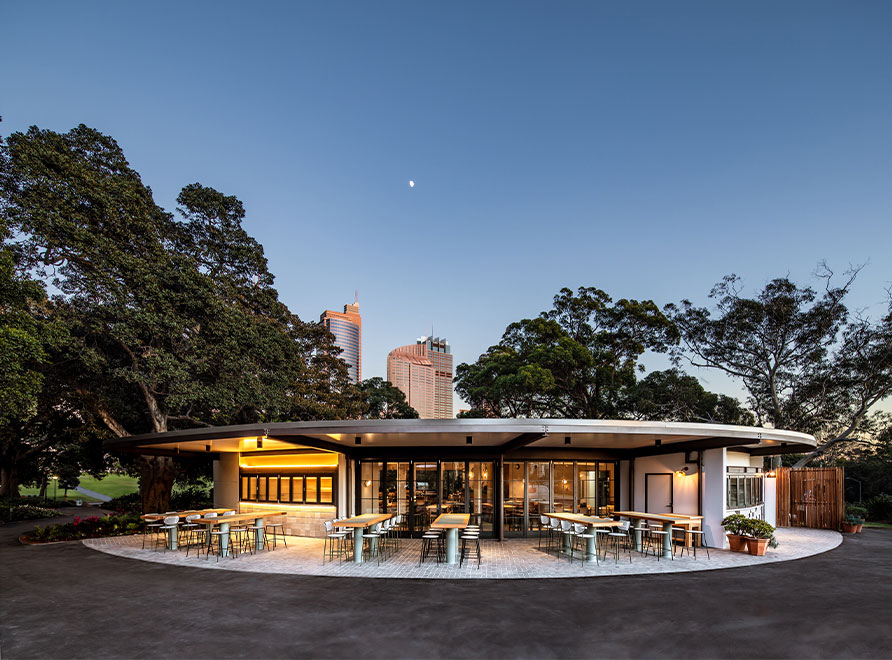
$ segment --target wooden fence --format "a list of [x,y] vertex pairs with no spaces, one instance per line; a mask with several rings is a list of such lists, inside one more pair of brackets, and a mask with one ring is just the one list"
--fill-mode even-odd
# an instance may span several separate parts
[[777,525],[839,530],[843,521],[845,506],[844,481],[844,467],[834,468],[778,468],[776,477],[777,499]]

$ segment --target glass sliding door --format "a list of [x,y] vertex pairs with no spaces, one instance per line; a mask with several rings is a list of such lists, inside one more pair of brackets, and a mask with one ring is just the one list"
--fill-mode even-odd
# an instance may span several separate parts
[[470,502],[468,511],[472,514],[471,519],[472,524],[479,524],[483,535],[492,534],[494,505],[493,498],[493,471],[491,462],[470,462],[468,476]]
[[413,526],[414,530],[418,531],[426,529],[438,514],[438,471],[436,462],[420,462],[415,464],[415,483],[414,487],[415,511]]
[[574,485],[573,468],[574,466],[572,462],[554,462],[553,495],[553,507],[556,512],[574,513]]
[[467,512],[465,494],[466,483],[465,468],[465,462],[442,462],[442,513],[462,513]]
[[581,462],[577,464],[578,475],[577,482],[577,500],[578,512],[584,515],[595,515],[597,511],[597,463],[589,463]]
[[538,530],[540,525],[540,515],[551,512],[552,506],[551,466],[550,462],[528,462],[528,469],[529,480],[528,487],[528,506],[529,516],[525,529],[532,531]]
[[616,504],[615,499],[616,490],[615,467],[615,463],[599,463],[598,482],[598,515],[602,517],[609,517],[615,509]]
[[387,469],[386,490],[387,494],[387,513],[402,514],[407,517],[409,513],[410,496],[411,492],[409,486],[410,466],[410,462],[387,462]]
[[[383,462],[363,461],[361,465],[360,502],[360,514],[383,512],[383,495],[382,490]],[[310,480],[307,482],[307,499],[315,502],[315,489],[316,483],[312,484],[314,492],[311,499],[310,494]]]
[[524,476],[525,464],[521,462],[505,462],[503,469],[504,526],[506,532],[522,532],[524,524],[524,507],[525,489]]

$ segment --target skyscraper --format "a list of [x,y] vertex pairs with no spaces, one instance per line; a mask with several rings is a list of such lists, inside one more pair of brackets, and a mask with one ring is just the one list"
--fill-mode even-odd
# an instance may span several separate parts
[[444,338],[422,337],[413,344],[397,348],[389,353],[387,365],[387,379],[405,394],[408,402],[419,414],[419,418],[436,418],[445,419],[453,417],[452,401],[453,397],[453,358],[449,344]]
[[351,382],[358,384],[361,380],[361,318],[357,301],[352,304],[345,304],[343,313],[327,310],[320,316],[320,321],[335,337],[335,344],[343,350],[340,356],[348,365],[348,376]]

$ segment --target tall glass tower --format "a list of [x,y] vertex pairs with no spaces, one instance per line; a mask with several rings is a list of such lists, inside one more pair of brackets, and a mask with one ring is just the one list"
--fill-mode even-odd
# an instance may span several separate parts
[[419,414],[419,418],[431,418],[448,419],[453,417],[453,358],[449,344],[445,339],[432,337],[421,337],[413,344],[397,348],[389,353],[387,365],[388,380],[405,393],[408,402]]
[[335,344],[343,350],[339,357],[348,364],[348,376],[351,382],[358,384],[361,380],[361,319],[358,302],[345,305],[343,313],[330,310],[326,310],[320,317],[321,322],[335,337]]

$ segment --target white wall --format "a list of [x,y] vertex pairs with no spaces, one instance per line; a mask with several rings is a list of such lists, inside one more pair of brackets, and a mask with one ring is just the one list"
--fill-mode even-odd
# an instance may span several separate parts
[[337,508],[339,515],[344,516],[348,515],[349,508],[348,501],[348,471],[347,466],[348,460],[344,454],[338,454],[338,479]]
[[[697,492],[698,478],[695,464],[685,464],[683,453],[636,458],[634,472],[635,477],[633,510],[644,511],[646,506],[645,493],[646,473],[672,474],[673,486],[673,513],[697,515],[698,511]],[[688,475],[678,477],[675,472],[686,467],[690,470]],[[661,513],[659,510],[653,513]]]
[[634,510],[634,502],[629,487],[629,470],[630,460],[620,461],[619,468],[619,474],[616,478],[620,490],[619,501],[615,503],[615,508],[619,510]]

